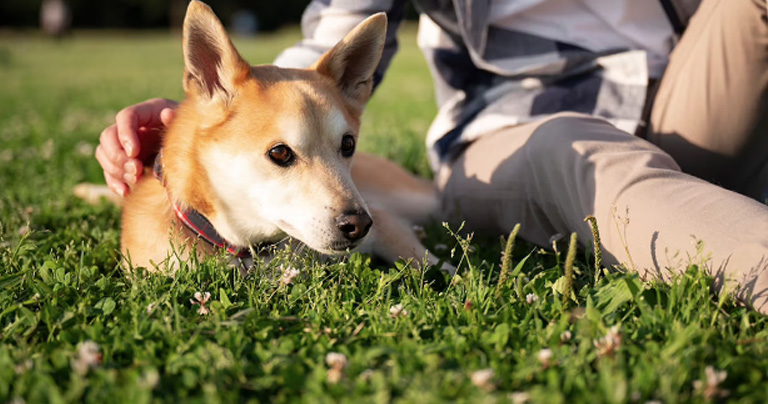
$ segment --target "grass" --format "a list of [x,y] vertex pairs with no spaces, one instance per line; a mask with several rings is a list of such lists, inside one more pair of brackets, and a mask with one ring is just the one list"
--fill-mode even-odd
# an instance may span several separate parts
[[[710,292],[711,281],[692,266],[671,284],[648,283],[621,271],[596,271],[591,253],[579,253],[572,267],[573,279],[565,278],[567,242],[547,251],[515,239],[499,283],[503,242],[458,235],[438,225],[428,228],[426,243],[459,266],[461,275],[451,280],[433,272],[422,274],[401,263],[389,267],[357,253],[340,262],[321,263],[313,255],[287,253],[243,279],[219,257],[185,264],[175,277],[144,273],[126,274],[118,268],[119,211],[111,206],[88,207],[69,192],[76,183],[103,181],[92,152],[99,134],[121,107],[155,96],[181,98],[181,64],[179,37],[165,34],[85,33],[57,42],[5,33],[0,38],[0,363],[0,402],[288,402],[463,402],[620,403],[656,400],[667,403],[718,401],[725,390],[733,402],[765,402],[768,392],[768,320]],[[366,112],[361,147],[399,162],[415,172],[429,176],[422,138],[435,111],[430,81],[410,27],[402,31],[403,49]],[[234,42],[252,63],[265,63],[298,38],[297,30]],[[199,306],[190,303],[196,292],[210,292],[209,315],[198,315]],[[301,275],[288,285],[280,283],[281,269],[301,268]],[[707,368],[728,373],[721,383],[706,384]],[[331,352],[344,354],[347,363],[326,363]],[[404,311],[394,317],[390,309],[399,304]]]

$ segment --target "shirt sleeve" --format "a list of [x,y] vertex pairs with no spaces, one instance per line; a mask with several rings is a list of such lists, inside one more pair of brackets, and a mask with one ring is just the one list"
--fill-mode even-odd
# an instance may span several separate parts
[[303,39],[295,45],[282,52],[276,59],[274,64],[281,67],[300,68],[308,67],[343,38],[351,30],[366,18],[378,12],[386,12],[388,19],[388,25],[385,44],[381,60],[374,74],[374,87],[378,86],[398,47],[396,32],[403,19],[406,0],[312,0],[303,13],[301,24],[302,28]]

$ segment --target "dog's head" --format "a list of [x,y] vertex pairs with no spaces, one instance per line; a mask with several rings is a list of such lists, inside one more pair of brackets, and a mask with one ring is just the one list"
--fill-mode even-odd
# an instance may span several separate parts
[[207,5],[193,0],[189,6],[184,24],[184,87],[187,97],[180,107],[164,141],[164,175],[168,191],[182,206],[196,209],[208,217],[222,236],[238,245],[274,240],[290,235],[322,253],[340,253],[359,244],[372,224],[372,219],[351,178],[350,169],[356,146],[361,114],[372,90],[372,78],[385,42],[386,15],[378,14],[366,19],[309,69],[284,69],[269,65],[250,67],[237,52],[219,21]]

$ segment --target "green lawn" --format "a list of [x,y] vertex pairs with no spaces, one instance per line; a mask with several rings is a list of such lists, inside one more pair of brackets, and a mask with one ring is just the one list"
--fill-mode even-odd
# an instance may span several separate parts
[[[502,244],[498,239],[472,240],[455,236],[438,224],[427,229],[427,245],[459,266],[461,275],[451,280],[433,272],[422,274],[402,264],[389,267],[357,253],[340,263],[321,264],[310,254],[286,254],[243,279],[218,256],[183,268],[174,276],[123,273],[118,266],[119,210],[110,206],[89,207],[72,196],[71,189],[77,182],[102,182],[101,171],[92,154],[100,132],[121,107],[155,96],[180,98],[182,65],[179,35],[81,32],[61,42],[7,33],[0,35],[0,402],[266,402],[508,402],[575,403],[660,401],[665,403],[717,401],[725,391],[734,402],[765,402],[768,398],[768,320],[710,292],[711,280],[698,274],[693,266],[672,285],[649,284],[619,271],[596,271],[591,254],[581,251],[576,259],[572,298],[564,303],[567,241],[558,244],[558,253],[516,241],[509,278],[499,283]],[[402,31],[403,48],[365,115],[361,147],[399,162],[420,175],[429,175],[422,138],[435,111],[431,83],[410,27]],[[234,42],[251,63],[267,63],[283,48],[299,39],[298,30]],[[196,292],[210,292],[207,316],[190,302]],[[292,284],[282,284],[280,274],[288,267],[302,270]]]

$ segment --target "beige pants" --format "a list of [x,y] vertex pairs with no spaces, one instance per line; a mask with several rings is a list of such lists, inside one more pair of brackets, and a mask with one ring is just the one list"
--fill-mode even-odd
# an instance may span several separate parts
[[507,234],[517,222],[522,224],[521,236],[534,243],[548,246],[551,235],[576,232],[585,247],[593,240],[589,226],[584,220],[587,215],[595,215],[601,234],[605,264],[609,265],[622,263],[646,276],[667,277],[670,271],[684,270],[692,257],[695,264],[707,258],[706,270],[716,277],[718,286],[738,287],[738,298],[764,313],[768,313],[768,209],[761,201],[768,189],[768,32],[765,0],[705,0],[675,51],[655,98],[646,140],[621,131],[602,120],[578,114],[560,114],[540,122],[504,129],[473,142],[455,162],[438,173],[438,184],[443,193],[443,206],[446,214],[464,221],[474,230]]

